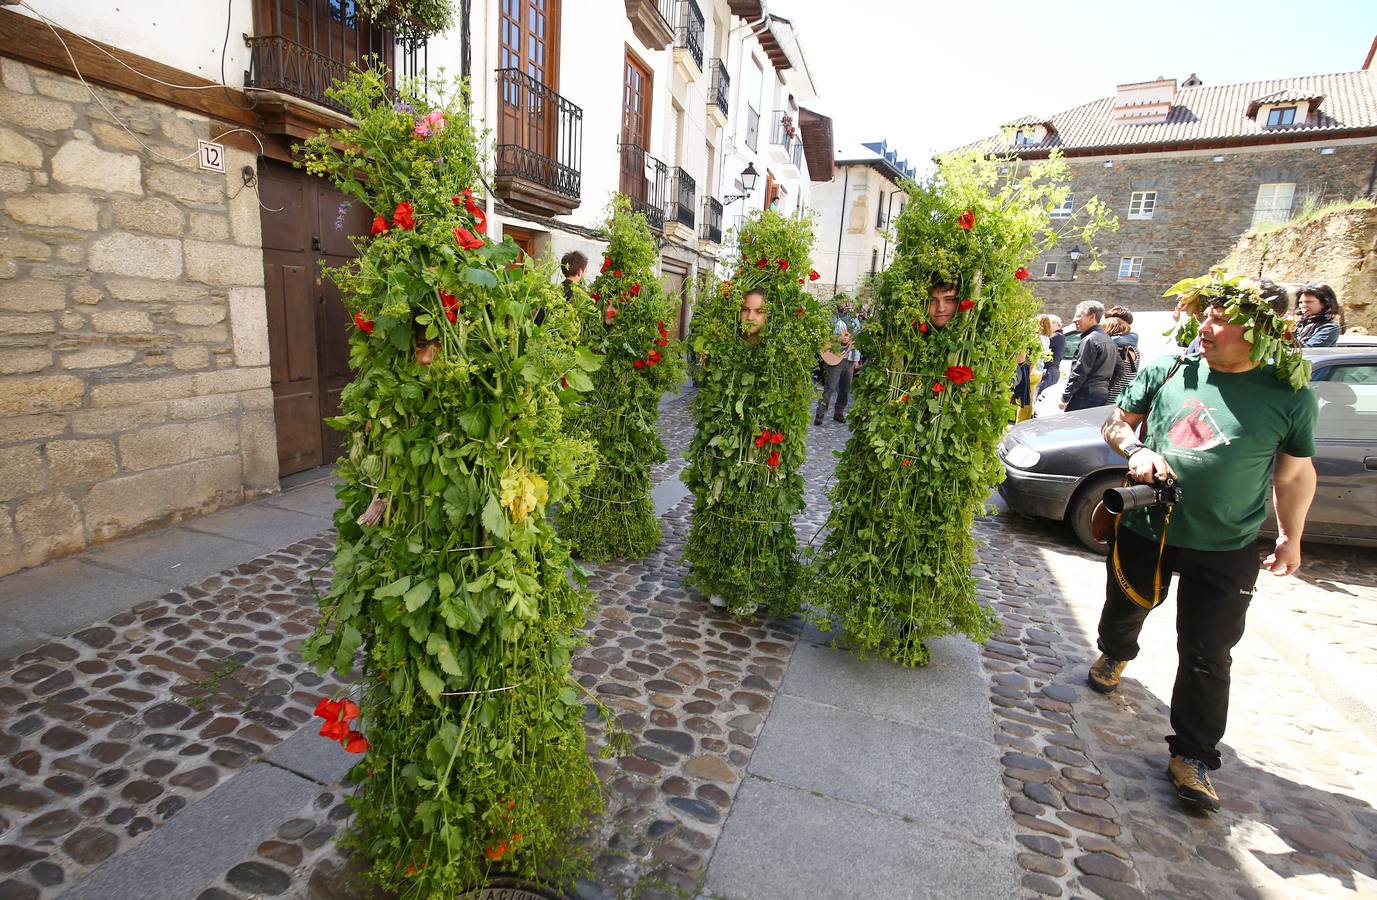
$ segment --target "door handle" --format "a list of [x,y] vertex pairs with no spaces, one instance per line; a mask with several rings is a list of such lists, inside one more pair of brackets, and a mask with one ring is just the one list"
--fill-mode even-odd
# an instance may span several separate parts
[[1369,456],[1364,458],[1364,465],[1366,469],[1377,471],[1377,456]]

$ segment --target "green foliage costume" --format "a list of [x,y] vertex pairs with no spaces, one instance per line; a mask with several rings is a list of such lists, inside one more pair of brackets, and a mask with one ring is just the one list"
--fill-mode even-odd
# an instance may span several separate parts
[[[776,615],[797,610],[799,565],[792,516],[803,507],[804,480],[800,470],[806,455],[806,438],[813,392],[810,373],[830,329],[830,316],[799,284],[810,276],[811,224],[767,211],[745,224],[739,239],[739,260],[735,277],[698,302],[693,323],[693,347],[702,362],[699,390],[691,405],[697,427],[683,478],[696,497],[685,556],[690,564],[689,581],[705,593],[722,596],[734,612],[747,613],[763,602]],[[764,290],[768,319],[754,344],[742,332],[741,313],[744,296],[756,287]]]
[[[861,653],[878,652],[906,666],[928,663],[927,638],[961,632],[979,643],[996,631],[997,619],[977,603],[972,567],[974,560],[973,518],[1004,471],[994,451],[1016,409],[1010,403],[1010,384],[1017,356],[1031,345],[1038,300],[1023,286],[1027,262],[1057,239],[1048,212],[1067,195],[1065,164],[1054,158],[1021,177],[1015,161],[966,156],[943,159],[930,183],[909,185],[910,200],[897,224],[896,259],[880,280],[874,312],[858,342],[868,361],[854,384],[856,400],[848,417],[853,432],[838,467],[825,542],[815,561],[814,582],[820,606],[843,627],[850,645]],[[941,282],[957,284],[958,311],[946,326],[938,329],[929,316],[929,289]],[[1103,217],[1097,200],[1087,205],[1096,224]]]
[[571,416],[571,433],[587,435],[599,451],[599,465],[589,484],[556,514],[561,533],[576,553],[589,560],[641,557],[659,543],[661,532],[650,495],[650,467],[667,458],[657,430],[658,402],[665,391],[678,386],[684,378],[683,356],[667,330],[676,313],[652,272],[658,249],[643,214],[630,212],[629,200],[615,198],[609,225],[609,246],[581,317],[581,345],[603,355],[603,363],[588,384],[579,371],[569,383],[589,392]]
[[[358,265],[330,271],[358,326],[349,339],[356,377],[341,395],[342,414],[330,423],[349,434],[347,457],[341,461],[334,583],[321,602],[322,622],[304,650],[323,669],[358,673],[357,701],[322,699],[323,733],[366,755],[353,770],[355,823],[347,839],[374,861],[369,875],[380,885],[409,897],[449,896],[483,881],[489,870],[569,877],[570,841],[600,800],[584,742],[579,691],[569,677],[570,653],[592,597],[569,583],[570,558],[544,514],[547,504],[566,495],[574,472],[591,459],[591,447],[563,435],[561,421],[578,392],[562,385],[599,366],[594,354],[575,350],[578,317],[546,272],[533,264],[511,269],[519,250],[486,239],[484,213],[467,188],[479,179],[479,161],[466,107],[457,103],[433,109],[419,98],[394,104],[378,71],[370,69],[331,91],[359,122],[359,129],[325,133],[304,145],[305,165],[378,213],[372,238],[360,240]],[[547,310],[543,328],[532,320],[540,308]]]

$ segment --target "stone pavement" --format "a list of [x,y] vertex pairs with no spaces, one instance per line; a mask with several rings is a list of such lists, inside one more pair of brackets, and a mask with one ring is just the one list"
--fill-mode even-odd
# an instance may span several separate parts
[[[993,516],[979,520],[981,592],[1006,625],[983,649],[953,638],[935,642],[933,666],[913,672],[855,659],[800,622],[734,620],[683,586],[680,558],[691,503],[677,478],[690,431],[684,396],[662,405],[662,426],[671,459],[654,472],[666,539],[646,559],[600,566],[591,577],[601,603],[575,664],[577,678],[614,708],[635,742],[632,756],[594,762],[606,788],[607,808],[587,838],[594,868],[577,892],[583,897],[1274,897],[1377,893],[1377,749],[1370,729],[1377,640],[1377,566],[1370,553],[1310,547],[1304,578],[1262,582],[1247,636],[1236,652],[1234,716],[1219,778],[1225,810],[1207,819],[1181,810],[1164,780],[1166,709],[1175,661],[1170,602],[1153,616],[1121,691],[1106,699],[1084,688],[1104,570],[1059,525]],[[0,733],[0,898],[369,897],[350,881],[355,870],[332,841],[349,816],[342,776],[353,759],[303,725],[328,683],[304,667],[296,651],[316,619],[313,586],[329,576],[331,484],[319,480],[263,501],[0,580]],[[815,535],[844,428],[812,429],[807,476],[812,505],[798,518],[801,542]],[[601,747],[597,723],[590,719],[590,751]]]

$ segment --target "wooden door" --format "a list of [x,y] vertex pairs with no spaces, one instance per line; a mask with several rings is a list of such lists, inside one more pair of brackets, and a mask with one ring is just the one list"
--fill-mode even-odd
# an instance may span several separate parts
[[499,18],[499,68],[514,70],[529,78],[529,83],[519,77],[503,77],[500,82],[501,121],[499,143],[518,145],[546,159],[556,159],[557,108],[549,102],[543,87],[558,91],[558,63],[557,58],[560,12],[560,0],[501,0]]
[[673,337],[682,340],[689,315],[689,289],[691,285],[687,270],[678,268],[667,262],[662,262],[662,277],[661,282],[667,295],[675,298],[674,305],[676,309]]
[[352,376],[348,366],[348,315],[334,285],[320,273],[320,262],[340,266],[357,256],[347,237],[366,233],[372,214],[356,201],[348,201],[327,183],[277,163],[265,163],[260,173],[260,189],[265,209],[261,212],[271,374],[280,474],[286,475],[331,462],[341,453],[343,435],[325,426],[322,419],[339,413],[339,394]]
[[392,68],[394,53],[390,34],[358,14],[356,0],[258,0],[254,7],[257,34],[279,36],[331,61],[348,65],[361,65],[366,56],[377,55],[384,66]]
[[643,203],[648,201],[649,186],[646,174],[645,156],[649,146],[650,121],[653,80],[648,68],[628,49],[625,60],[621,141],[622,145],[620,191],[629,197]]

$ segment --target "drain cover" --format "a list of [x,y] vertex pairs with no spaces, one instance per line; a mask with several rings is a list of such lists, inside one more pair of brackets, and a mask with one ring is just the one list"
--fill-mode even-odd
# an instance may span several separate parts
[[564,895],[559,894],[539,884],[518,879],[498,877],[492,880],[488,886],[466,892],[460,895],[458,900],[565,900]]

